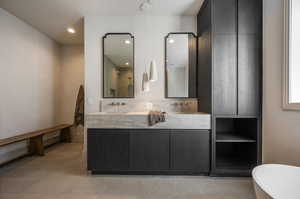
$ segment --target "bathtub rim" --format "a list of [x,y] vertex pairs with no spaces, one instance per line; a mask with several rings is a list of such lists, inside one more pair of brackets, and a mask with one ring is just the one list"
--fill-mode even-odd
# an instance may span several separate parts
[[254,183],[255,183],[268,195],[272,198],[276,198],[273,193],[270,189],[266,187],[265,183],[264,183],[257,179],[260,178],[257,175],[257,171],[263,168],[268,167],[272,167],[276,166],[274,167],[294,168],[292,169],[298,168],[299,170],[299,167],[287,165],[279,164],[262,164],[264,165],[260,165],[256,167],[252,170],[252,176]]

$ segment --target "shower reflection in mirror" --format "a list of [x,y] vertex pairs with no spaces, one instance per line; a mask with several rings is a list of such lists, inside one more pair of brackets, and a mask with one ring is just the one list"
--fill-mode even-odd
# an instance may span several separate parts
[[197,40],[196,36],[192,33],[169,33],[165,38],[165,52],[166,50],[165,59],[165,84],[166,98],[192,98],[196,97],[196,82],[197,46]]
[[107,33],[103,38],[103,98],[134,98],[134,37],[129,33]]

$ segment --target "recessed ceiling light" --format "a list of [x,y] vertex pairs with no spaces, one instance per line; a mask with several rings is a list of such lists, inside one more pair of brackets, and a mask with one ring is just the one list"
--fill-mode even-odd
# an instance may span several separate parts
[[125,40],[125,44],[130,44],[131,43],[130,40]]
[[128,66],[129,64],[129,62],[127,62],[124,64]]
[[174,43],[176,41],[173,39],[169,39],[169,43]]
[[76,33],[75,29],[71,28],[67,28],[67,31],[72,34]]

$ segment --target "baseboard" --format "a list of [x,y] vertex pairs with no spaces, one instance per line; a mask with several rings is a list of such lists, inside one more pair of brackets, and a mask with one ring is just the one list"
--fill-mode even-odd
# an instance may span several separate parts
[[207,172],[192,171],[176,170],[157,171],[134,171],[130,170],[126,171],[125,170],[121,171],[100,171],[102,170],[96,171],[97,170],[89,172],[93,175],[166,175],[166,176],[170,175],[175,176],[173,175],[180,176],[209,176],[209,173]]

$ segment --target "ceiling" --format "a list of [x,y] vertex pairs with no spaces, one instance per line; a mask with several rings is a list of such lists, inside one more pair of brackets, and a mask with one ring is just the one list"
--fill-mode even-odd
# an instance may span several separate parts
[[[144,12],[140,11],[139,6],[146,0],[0,0],[0,7],[8,11],[16,16],[52,38],[58,42],[64,44],[83,44],[83,17],[89,15],[137,15],[141,14],[156,15],[196,15],[203,1],[204,0],[152,0],[152,7]],[[66,27],[72,26],[77,30],[76,34],[72,35],[66,32]]]

